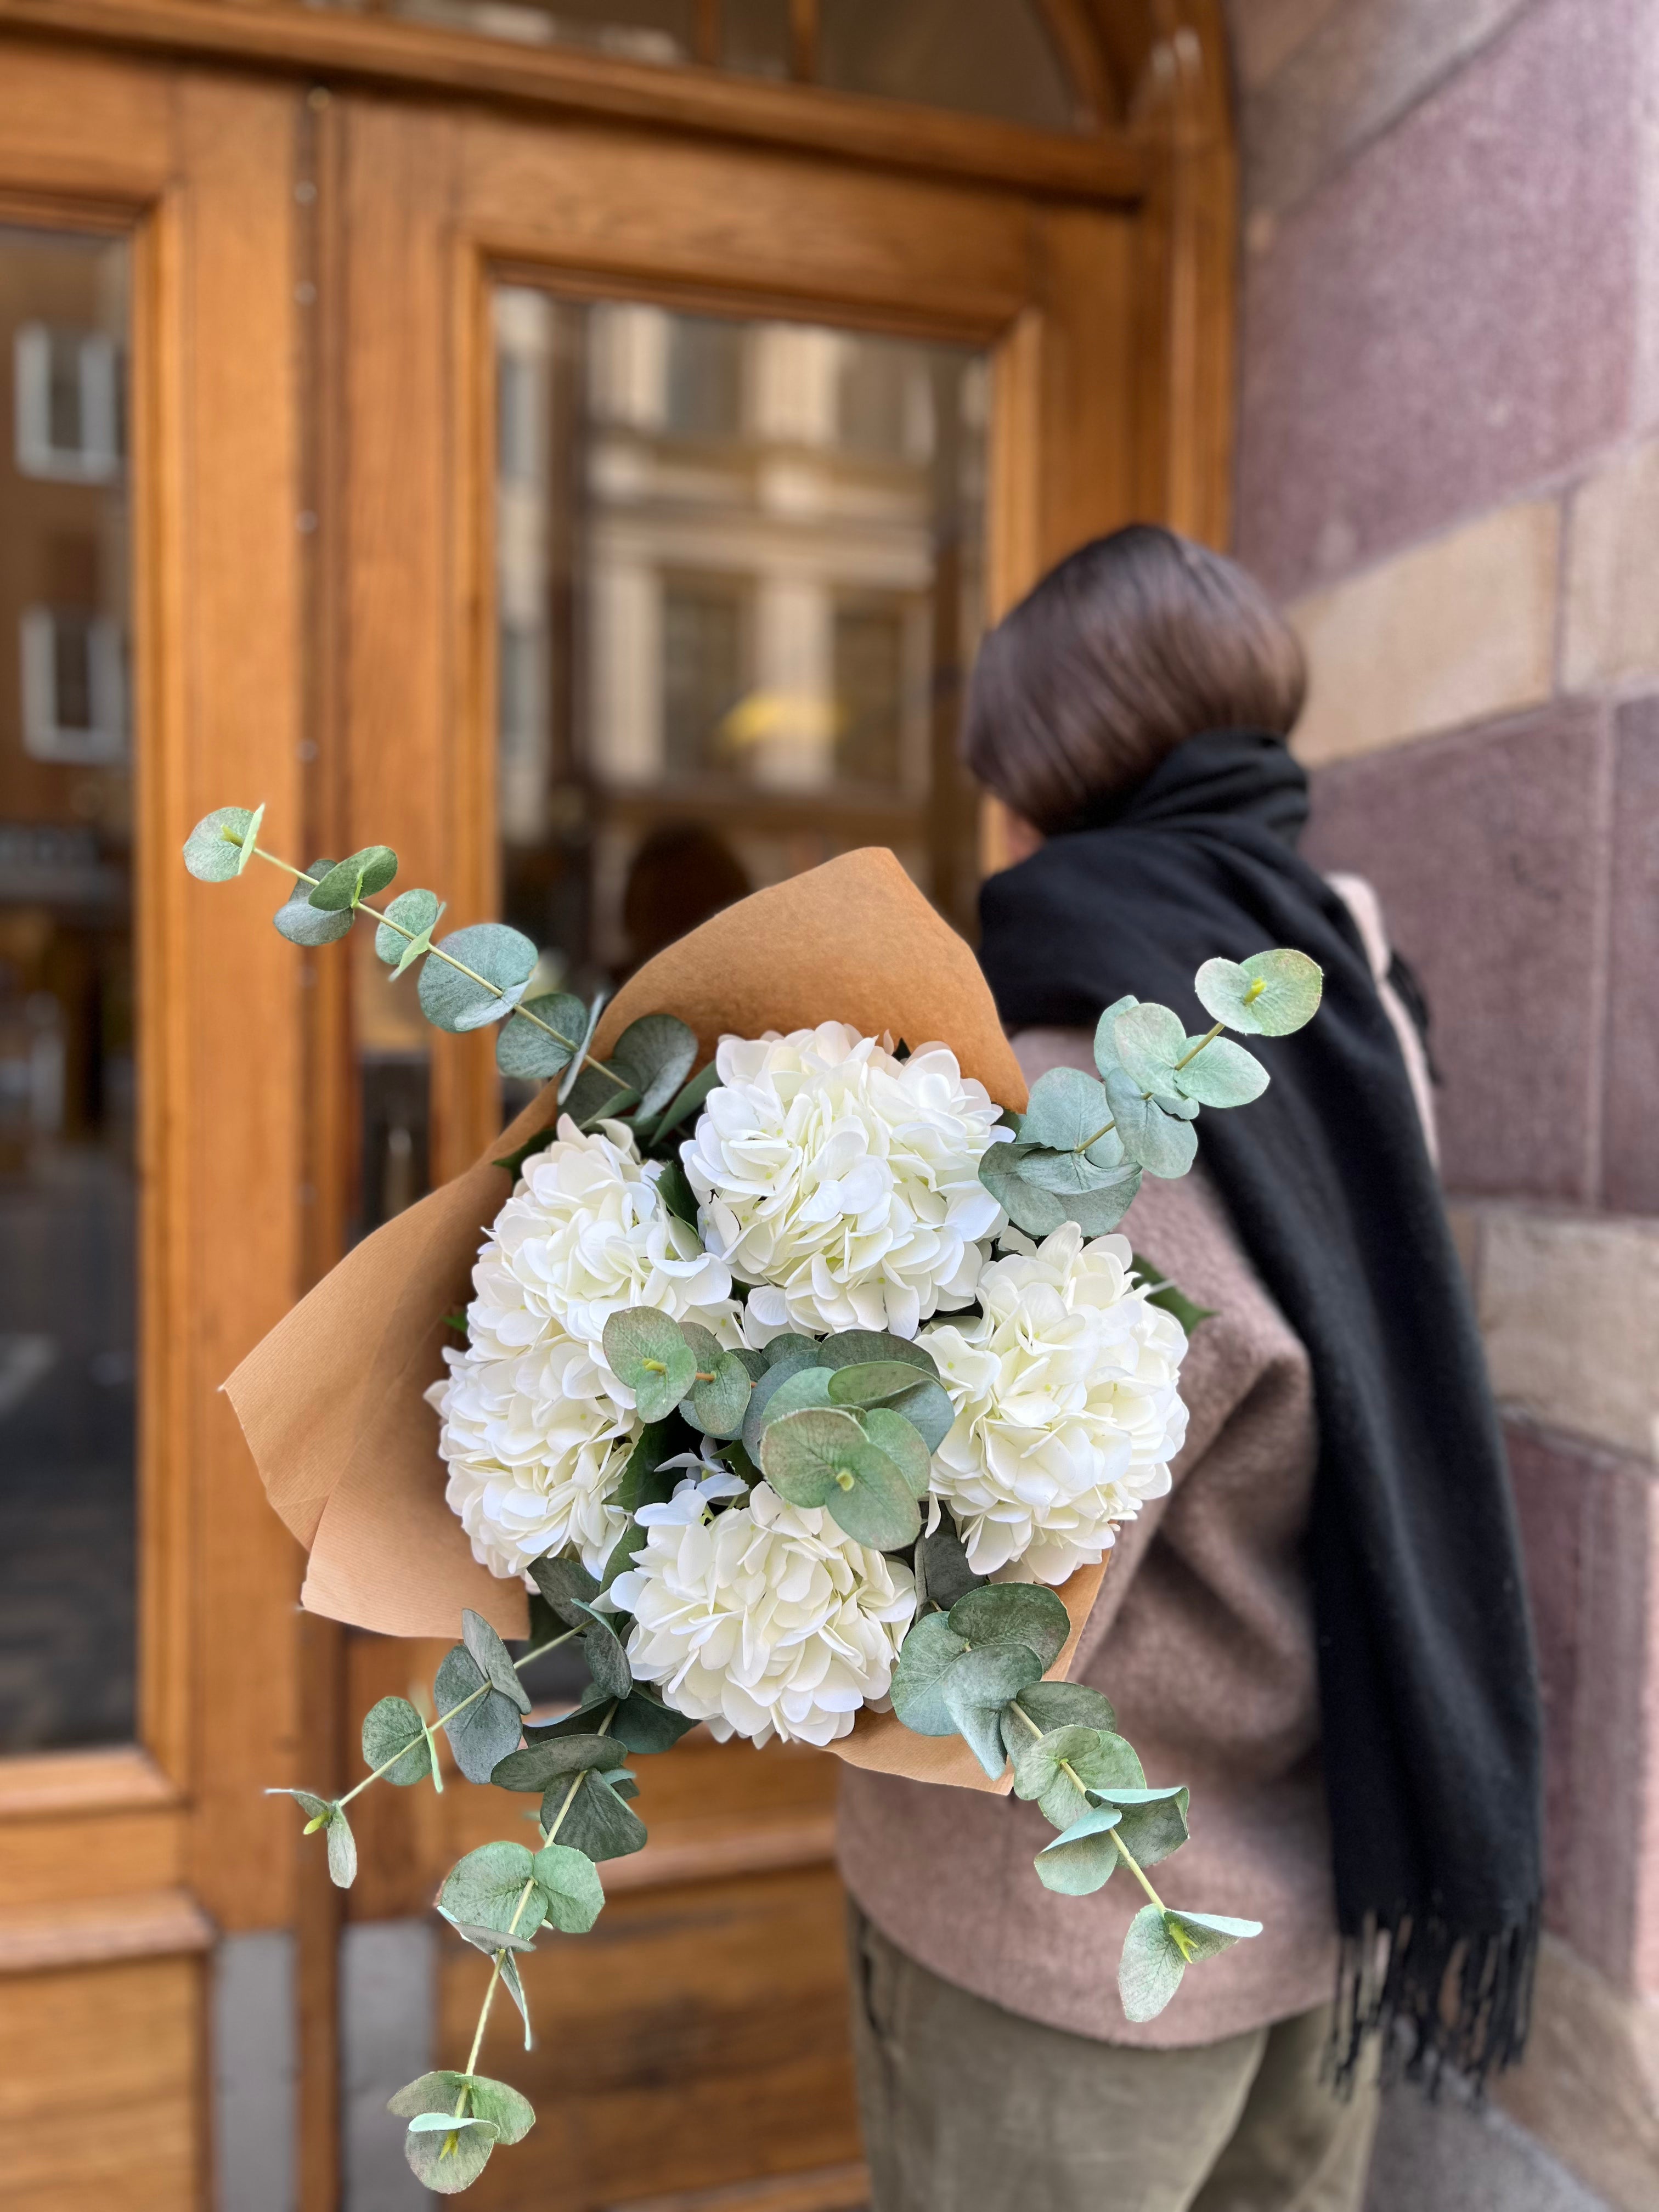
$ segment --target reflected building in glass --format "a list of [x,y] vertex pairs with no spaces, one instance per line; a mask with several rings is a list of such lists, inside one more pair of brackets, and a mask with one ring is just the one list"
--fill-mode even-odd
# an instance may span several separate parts
[[514,287],[497,293],[499,467],[497,532],[499,796],[507,917],[556,952],[564,981],[581,988],[613,981],[731,899],[863,843],[885,843],[951,921],[970,929],[976,872],[975,797],[954,757],[961,684],[980,629],[986,370],[975,351],[798,324],[691,316],[635,303],[574,304]]

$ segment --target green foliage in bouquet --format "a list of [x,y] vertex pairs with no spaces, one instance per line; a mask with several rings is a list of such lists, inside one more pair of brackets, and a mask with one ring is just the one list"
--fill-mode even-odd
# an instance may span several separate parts
[[[927,1520],[932,1457],[952,1427],[955,1407],[926,1346],[876,1329],[775,1336],[762,1351],[724,1349],[708,1328],[641,1306],[613,1313],[602,1334],[605,1362],[633,1395],[642,1426],[615,1499],[629,1517],[599,1579],[572,1558],[535,1560],[529,1642],[517,1657],[474,1612],[436,1672],[429,1717],[405,1698],[382,1698],[362,1723],[363,1778],[337,1800],[290,1789],[341,1887],[354,1881],[358,1857],[346,1808],[374,1782],[443,1790],[440,1732],[464,1778],[538,1797],[535,1843],[502,1840],[469,1852],[444,1877],[435,1907],[457,1936],[492,1961],[465,2069],[426,2073],[393,2097],[411,2169],[435,2193],[459,2192],[535,2121],[523,2096],[476,2070],[496,1990],[504,1986],[532,2036],[520,1960],[545,1934],[584,1935],[605,1905],[600,1866],[646,1844],[631,1759],[667,1751],[694,1723],[633,1676],[611,1588],[632,1566],[649,1533],[647,1510],[667,1504],[688,1466],[743,1492],[762,1477],[788,1505],[823,1509],[852,1540],[910,1567],[918,1609],[892,1674],[891,1705],[902,1724],[924,1736],[960,1736],[994,1782],[1012,1767],[1012,1789],[1057,1831],[1033,1862],[1040,1881],[1059,1896],[1090,1895],[1123,1868],[1147,1899],[1128,1929],[1117,1977],[1127,2017],[1145,2021],[1168,2005],[1188,1967],[1260,1932],[1260,1923],[1166,1906],[1147,1873],[1188,1839],[1187,1788],[1151,1786],[1105,1696],[1081,1684],[1045,1679],[1072,1632],[1067,1609],[1051,1589],[975,1574],[947,1507]],[[497,1024],[496,1060],[505,1077],[559,1084],[559,1107],[581,1127],[625,1119],[668,1209],[696,1227],[698,1211],[676,1146],[717,1081],[688,1025],[663,1012],[634,1021],[601,1061],[591,1054],[601,1009],[562,992],[524,997],[540,957],[528,937],[495,923],[434,936],[445,906],[422,888],[369,905],[396,878],[397,857],[383,845],[299,870],[258,847],[263,810],[225,808],[204,817],[184,848],[190,872],[209,883],[239,878],[257,856],[291,879],[274,925],[302,947],[336,942],[365,914],[394,981],[420,962],[416,989],[427,1019],[455,1033]],[[1222,1032],[1281,1036],[1303,1026],[1319,1006],[1321,970],[1302,953],[1269,950],[1243,963],[1206,962],[1194,987],[1213,1025],[1194,1036],[1171,1010],[1126,997],[1101,1015],[1094,1043],[1097,1077],[1061,1067],[1038,1079],[1008,1140],[984,1152],[979,1176],[1018,1231],[1039,1238],[1071,1222],[1092,1238],[1117,1227],[1146,1174],[1178,1177],[1193,1164],[1199,1111],[1246,1104],[1267,1085],[1267,1069]],[[578,1643],[589,1678],[574,1711],[539,1725],[520,1677],[533,1659]],[[1132,1264],[1150,1297],[1190,1331],[1206,1315],[1138,1255]],[[553,1127],[498,1163],[514,1178]]]

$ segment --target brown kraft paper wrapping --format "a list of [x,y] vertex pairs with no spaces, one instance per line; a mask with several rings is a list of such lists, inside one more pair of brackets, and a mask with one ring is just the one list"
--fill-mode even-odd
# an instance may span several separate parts
[[[225,1385],[272,1505],[310,1554],[301,1601],[310,1610],[379,1632],[402,1637],[454,1637],[464,1606],[483,1614],[504,1637],[523,1637],[528,1626],[526,1590],[480,1565],[447,1501],[436,1415],[422,1394],[443,1372],[444,1316],[469,1303],[472,1265],[511,1187],[494,1160],[546,1125],[556,1109],[550,1084],[471,1168],[385,1225],[352,1250],[241,1363]],[[725,1033],[752,1037],[841,1020],[867,1034],[945,1043],[1001,1106],[1023,1109],[1027,1089],[971,951],[925,901],[889,850],[866,848],[744,899],[656,957],[623,988],[601,1021],[593,1049],[603,1059],[626,1024],[646,1012],[671,1012],[696,1030],[705,1060]],[[890,1716],[866,1711],[833,1750],[853,1764],[926,1780],[996,1790],[960,1738],[922,1738]],[[1080,1569],[1062,1589],[1073,1632],[1051,1674],[1063,1676],[1105,1570]]]

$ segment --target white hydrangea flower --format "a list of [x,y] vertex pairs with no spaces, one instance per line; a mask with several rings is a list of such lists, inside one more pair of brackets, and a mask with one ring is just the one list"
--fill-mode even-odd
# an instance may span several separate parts
[[[626,1126],[610,1121],[585,1135],[568,1116],[560,1118],[556,1139],[526,1161],[520,1184],[498,1216],[473,1273],[475,1295],[468,1313],[470,1346],[495,1358],[511,1358],[544,1343],[571,1338],[586,1345],[598,1360],[604,1328],[611,1313],[627,1306],[650,1305],[678,1320],[696,1320],[732,1345],[739,1341],[729,1269],[721,1259],[704,1250],[694,1229],[669,1212],[656,1188],[657,1166],[641,1163]],[[631,1405],[631,1395],[611,1383],[621,1404]]]
[[635,1677],[659,1684],[677,1711],[706,1721],[721,1741],[737,1734],[763,1745],[773,1737],[824,1746],[848,1733],[860,1705],[886,1697],[901,1644],[915,1614],[915,1586],[909,1571],[848,1537],[823,1509],[792,1508],[762,1481],[746,1503],[711,1517],[697,1484],[688,1482],[668,1504],[641,1513],[649,1532],[630,1569],[611,1585],[615,1603],[636,1616],[627,1649]]
[[972,1301],[984,1261],[979,1241],[993,1236],[1004,1217],[976,1174],[983,1152],[1009,1133],[998,1127],[999,1108],[943,1045],[924,1045],[905,1060],[846,1024],[754,1039],[723,1038],[716,1053],[719,1080],[681,1157],[701,1206],[704,1240],[739,1279],[755,1285],[748,1307],[753,1339],[788,1328],[817,1334],[864,1326],[913,1338],[921,1320]]
[[584,1343],[561,1337],[503,1358],[471,1346],[465,1352],[446,1352],[450,1374],[426,1393],[441,1416],[440,1452],[448,1467],[447,1500],[460,1519],[477,1559],[498,1575],[520,1575],[538,1557],[574,1551],[592,1573],[599,1574],[628,1517],[613,1500],[639,1425],[615,1396],[615,1382]]
[[989,1575],[1016,1562],[1041,1583],[1060,1584],[1079,1566],[1097,1562],[1114,1541],[1113,1524],[1135,1517],[1143,1502],[1170,1488],[1170,1462],[1184,1441],[1188,1413],[1176,1386],[1188,1339],[1177,1322],[1130,1281],[1128,1241],[1109,1236],[1085,1243],[1081,1229],[1066,1224],[1038,1246],[1011,1231],[1003,1239],[1018,1249],[987,1267],[979,1285],[982,1316],[958,1326],[940,1322],[923,1334],[958,1416],[933,1460],[933,1492],[951,1507],[975,1571]]

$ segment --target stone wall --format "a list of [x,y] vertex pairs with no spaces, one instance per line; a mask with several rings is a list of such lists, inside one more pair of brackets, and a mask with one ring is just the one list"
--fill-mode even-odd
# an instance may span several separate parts
[[[1313,857],[1370,875],[1432,1001],[1447,1170],[1506,1417],[1538,1626],[1548,1723],[1549,1937],[1534,2058],[1498,2092],[1510,2116],[1603,2201],[1638,2212],[1659,2204],[1659,9],[1650,0],[1231,0],[1245,181],[1237,551],[1289,605],[1310,649],[1313,688],[1297,749],[1317,771]],[[1433,2191],[1426,2167],[1396,2202],[1431,2211],[1474,2200]]]

